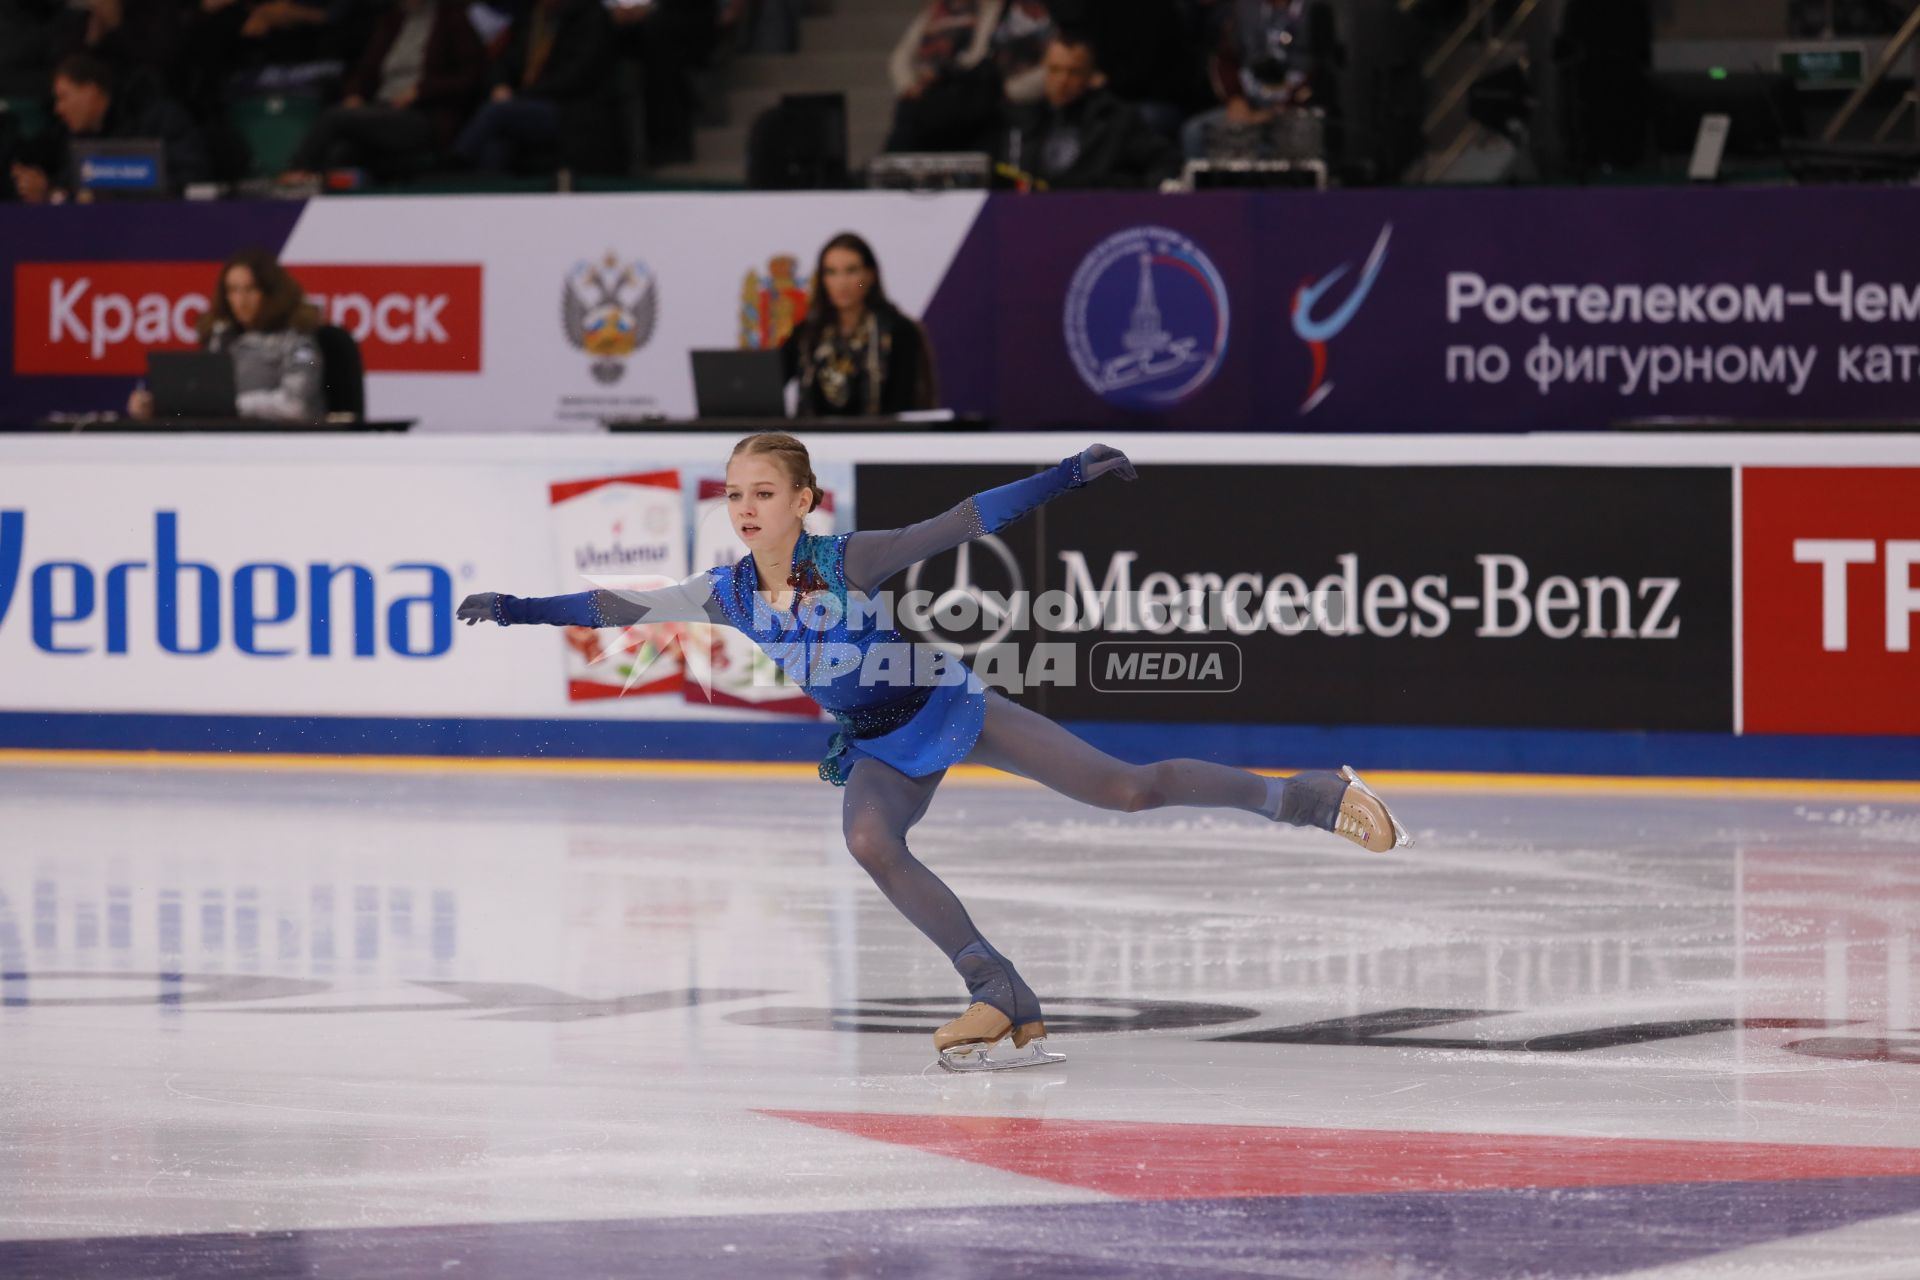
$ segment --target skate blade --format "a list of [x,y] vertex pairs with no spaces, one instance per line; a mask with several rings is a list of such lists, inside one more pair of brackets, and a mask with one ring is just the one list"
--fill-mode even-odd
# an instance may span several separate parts
[[1379,803],[1387,815],[1394,834],[1394,848],[1413,845],[1413,837],[1400,823],[1384,800],[1365,783],[1351,766],[1341,766],[1341,775],[1353,786],[1365,795]]
[[995,1046],[977,1043],[951,1047],[939,1052],[939,1064],[947,1070],[958,1074],[1007,1070],[1064,1062],[1066,1055],[1046,1051],[1044,1038],[1036,1038],[1022,1048],[999,1050]]

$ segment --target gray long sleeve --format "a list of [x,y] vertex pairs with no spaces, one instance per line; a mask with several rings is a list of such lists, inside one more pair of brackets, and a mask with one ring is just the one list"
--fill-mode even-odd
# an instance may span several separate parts
[[988,531],[971,496],[941,515],[898,529],[854,532],[848,539],[844,564],[849,590],[870,593],[905,567],[984,535]]
[[713,592],[708,574],[702,571],[671,586],[646,590],[602,589],[592,592],[592,606],[604,620],[605,626],[624,626],[664,622],[707,622],[730,626],[729,620]]

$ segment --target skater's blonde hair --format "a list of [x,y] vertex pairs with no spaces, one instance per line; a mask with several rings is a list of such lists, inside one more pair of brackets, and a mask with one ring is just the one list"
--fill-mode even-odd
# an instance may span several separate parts
[[763,432],[746,437],[738,442],[730,455],[729,462],[735,457],[762,455],[772,457],[798,487],[811,490],[811,503],[807,511],[818,510],[822,497],[822,490],[813,471],[807,447],[797,438],[785,432]]

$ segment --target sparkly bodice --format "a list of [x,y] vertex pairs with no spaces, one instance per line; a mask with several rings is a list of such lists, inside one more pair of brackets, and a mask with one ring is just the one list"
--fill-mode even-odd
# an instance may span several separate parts
[[850,592],[845,571],[846,544],[852,534],[818,535],[802,533],[795,547],[789,584],[795,586],[791,610],[781,611],[758,594],[758,573],[752,556],[709,570],[714,594],[732,624],[756,642],[797,684],[856,737],[872,736],[884,722],[903,723],[927,698],[927,686],[913,684],[907,662],[877,664],[868,660],[875,646],[899,646],[881,656],[910,656],[913,649],[894,628],[882,626],[863,595]]

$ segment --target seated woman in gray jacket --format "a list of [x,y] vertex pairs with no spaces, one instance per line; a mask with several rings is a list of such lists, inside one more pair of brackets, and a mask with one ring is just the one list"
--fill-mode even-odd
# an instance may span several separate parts
[[[312,334],[321,322],[316,308],[309,304],[299,283],[266,250],[252,249],[235,253],[222,268],[210,308],[196,326],[203,348],[228,354],[234,363],[237,416],[314,423],[325,417],[322,357]],[[128,414],[139,419],[153,416],[153,402],[150,392],[138,389],[129,400]]]

